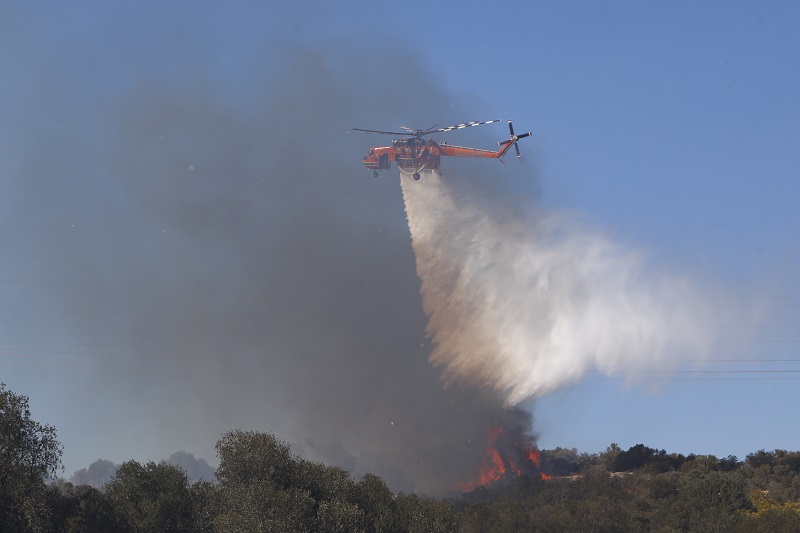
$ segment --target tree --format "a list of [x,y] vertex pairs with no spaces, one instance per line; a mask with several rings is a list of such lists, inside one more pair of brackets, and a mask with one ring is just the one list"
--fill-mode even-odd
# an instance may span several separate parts
[[291,485],[294,475],[296,461],[291,452],[289,445],[269,434],[236,430],[227,433],[217,442],[216,447],[220,463],[216,473],[216,477],[221,486],[246,484],[250,482],[267,483],[276,488],[286,488]]
[[0,532],[38,531],[45,529],[48,518],[44,481],[45,477],[54,477],[61,465],[62,448],[56,437],[55,427],[40,424],[31,418],[28,398],[22,395],[18,395],[7,389],[5,383],[0,383]]
[[135,461],[128,461],[120,465],[113,479],[105,487],[105,491],[118,516],[122,517],[132,530],[139,532],[180,532],[193,530],[192,516],[193,498],[186,474],[179,468],[165,463],[157,464],[151,461],[143,465]]
[[[225,434],[216,444],[220,464],[215,475],[219,483],[219,502],[220,510],[215,521],[217,531],[228,533],[255,531],[267,531],[284,532],[316,530],[317,503],[309,489],[301,485],[306,484],[300,468],[299,460],[292,455],[288,444],[269,434],[236,430]],[[344,510],[329,509],[329,516],[332,520],[336,512]]]
[[748,494],[748,486],[746,480],[738,474],[729,472],[691,470],[679,477],[677,497],[671,507],[670,519],[678,529],[690,528],[699,531],[732,531],[742,519],[744,512],[755,510]]
[[76,486],[69,482],[59,480],[48,486],[48,506],[50,510],[50,524],[47,531],[62,531],[66,533],[118,531],[125,531],[125,525],[116,514],[107,496],[99,490],[88,485]]
[[411,533],[447,533],[457,531],[456,517],[451,506],[446,501],[420,498],[415,494],[407,495],[400,493],[396,498],[402,529]]
[[737,529],[737,533],[795,533],[800,530],[800,512],[787,507],[774,507],[755,513],[746,515],[743,522]]
[[658,455],[659,451],[641,444],[638,444],[625,451],[619,453],[613,471],[631,471],[643,467],[655,457]]
[[618,457],[622,451],[617,443],[611,443],[605,451],[600,454],[600,460],[604,465],[608,471],[614,471]]
[[[358,483],[343,469],[305,460],[292,454],[288,444],[270,434],[238,431],[226,433],[217,444],[220,464],[216,474],[218,481],[218,512],[213,523],[219,533],[258,531],[325,531],[330,533],[351,531],[380,532],[408,531],[412,529],[401,524],[402,517],[393,495],[380,477],[368,474]],[[443,513],[427,502],[414,506],[423,524],[437,523]],[[436,527],[421,527],[420,531],[436,531]]]
[[579,463],[581,459],[576,449],[567,449],[559,447],[552,450],[542,450],[540,453],[542,472],[552,476],[566,476],[574,474],[582,468]]
[[364,512],[367,520],[366,531],[371,533],[400,531],[398,511],[394,496],[383,480],[379,476],[372,474],[366,474],[357,484],[357,497],[359,506]]

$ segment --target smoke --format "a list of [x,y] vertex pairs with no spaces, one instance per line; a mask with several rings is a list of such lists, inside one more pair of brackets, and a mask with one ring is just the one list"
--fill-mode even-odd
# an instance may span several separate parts
[[[114,155],[137,222],[149,226],[151,239],[133,243],[146,248],[137,261],[116,272],[130,277],[126,285],[151,286],[154,282],[181,290],[148,303],[141,316],[166,316],[173,320],[172,330],[158,332],[151,320],[137,324],[137,334],[162,349],[175,346],[176,358],[157,363],[175,377],[172,384],[153,392],[191,399],[172,415],[161,414],[164,434],[188,430],[211,445],[222,432],[238,427],[272,432],[292,442],[296,450],[310,458],[344,466],[356,476],[369,472],[383,476],[393,489],[443,494],[472,474],[480,461],[486,428],[495,422],[530,429],[529,415],[507,412],[498,398],[466,390],[443,390],[436,371],[426,362],[430,350],[400,191],[395,180],[375,180],[359,162],[373,138],[340,136],[337,131],[355,125],[393,124],[397,113],[414,117],[420,92],[435,101],[446,98],[422,68],[408,64],[402,78],[355,86],[344,63],[373,63],[372,54],[348,49],[321,51],[306,48],[291,51],[277,76],[263,86],[266,106],[228,107],[211,87],[201,87],[190,98],[163,87],[148,87],[125,105],[120,121],[123,133]],[[128,377],[146,389],[152,387],[152,361],[145,361]],[[387,98],[393,102],[390,113],[382,103]]]
[[86,468],[82,468],[76,471],[70,478],[70,482],[76,485],[88,485],[95,488],[99,488],[111,481],[116,473],[118,466],[110,461],[102,459],[98,459]]
[[[11,69],[27,76],[8,76],[7,149],[4,153],[4,246],[15,253],[3,256],[3,358],[14,365],[3,379],[47,407],[47,421],[58,428],[68,472],[104,456],[115,463],[154,460],[179,448],[213,463],[215,441],[233,428],[272,432],[310,458],[344,466],[357,476],[369,471],[382,476],[393,489],[440,495],[469,480],[482,464],[487,429],[500,423],[509,435],[529,435],[532,424],[530,413],[505,407],[497,395],[468,388],[442,386],[438,370],[429,365],[430,349],[401,193],[396,179],[375,179],[359,162],[375,138],[337,134],[354,126],[372,128],[455,123],[485,115],[478,106],[443,88],[416,57],[395,46],[372,50],[339,42],[318,46],[273,42],[259,21],[234,63],[217,64],[216,25],[190,9],[163,15],[159,7],[145,33],[112,11],[98,15],[104,22],[51,48],[36,46],[49,27],[38,28],[39,17],[21,18],[17,31],[0,37],[14,51]],[[364,66],[374,66],[379,76],[365,76]]]
[[[236,428],[272,432],[309,457],[342,465],[355,474],[376,472],[394,489],[440,494],[470,480],[484,463],[487,430],[499,424],[510,445],[531,444],[532,415],[508,404],[577,380],[593,366],[611,372],[670,357],[673,346],[694,348],[709,339],[693,325],[699,313],[687,285],[643,269],[641,258],[549,215],[531,220],[498,214],[506,208],[433,178],[404,186],[414,250],[395,173],[375,181],[359,160],[380,138],[337,134],[352,127],[397,129],[495,118],[486,105],[443,87],[417,55],[385,37],[347,41],[307,35],[303,44],[283,35],[325,26],[325,12],[294,3],[240,10],[147,2],[128,9],[92,7],[92,17],[79,10],[36,6],[11,9],[0,43],[7,75],[4,87],[2,233],[2,349],[4,381],[47,407],[47,422],[58,427],[68,469],[88,464],[96,458],[150,460],[180,449],[213,463],[215,441],[225,432]],[[485,134],[453,132],[452,142],[467,144],[461,136]],[[429,356],[452,384],[446,388]]]
[[711,304],[709,287],[700,292],[688,279],[656,269],[643,254],[614,242],[599,232],[583,227],[566,215],[537,209],[531,217],[485,194],[479,195],[464,184],[446,180],[437,171],[429,171],[418,183],[405,176],[401,179],[425,311],[429,317],[428,334],[435,342],[430,362],[443,369],[446,380],[472,386],[483,386],[503,395],[510,406],[533,396],[541,396],[578,381],[592,371],[635,377],[643,372],[669,369],[674,359],[702,360],[713,346],[722,320]]
[[185,472],[189,481],[193,483],[201,480],[210,481],[214,481],[215,471],[204,459],[195,458],[193,454],[183,451],[173,453],[167,460],[162,462],[177,467]]
[[[118,466],[109,460],[98,459],[87,467],[77,470],[70,478],[70,482],[76,485],[88,485],[95,488],[99,488],[111,481],[117,472]],[[203,459],[195,458],[193,454],[183,451],[173,453],[167,460],[161,462],[180,468],[186,474],[189,481],[193,483],[201,480],[214,481],[215,470]]]

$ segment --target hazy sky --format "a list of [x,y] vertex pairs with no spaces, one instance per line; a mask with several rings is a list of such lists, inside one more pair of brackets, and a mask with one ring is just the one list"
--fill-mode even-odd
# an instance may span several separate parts
[[[540,446],[600,452],[612,442],[723,456],[800,445],[795,413],[800,395],[800,184],[800,69],[800,9],[795,2],[745,3],[517,2],[466,7],[463,2],[392,2],[388,3],[240,2],[233,7],[207,2],[69,3],[7,3],[0,6],[0,243],[0,379],[16,392],[29,395],[35,419],[58,428],[67,475],[99,458],[157,460],[184,449],[215,464],[213,445],[222,432],[237,428],[271,431],[315,456],[360,471],[372,468],[401,488],[436,488],[438,477],[465,466],[451,456],[480,454],[483,428],[502,411],[497,398],[457,387],[445,388],[427,359],[431,352],[397,170],[375,179],[359,162],[369,147],[389,139],[338,134],[352,127],[392,129],[502,118],[535,135],[521,144],[526,160],[445,162],[451,182],[461,176],[491,200],[532,216],[543,211],[564,214],[626,250],[634,250],[672,279],[687,279],[718,306],[720,316],[749,317],[723,326],[719,343],[701,366],[682,353],[669,374],[656,369],[642,379],[597,373],[504,414],[525,431],[530,413]],[[445,135],[450,143],[490,148],[507,133],[497,124]]]

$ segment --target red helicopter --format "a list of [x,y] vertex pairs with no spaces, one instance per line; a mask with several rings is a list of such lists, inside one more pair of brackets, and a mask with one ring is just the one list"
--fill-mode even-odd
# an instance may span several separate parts
[[401,125],[404,132],[398,132],[353,128],[348,133],[400,135],[405,137],[393,140],[391,146],[373,147],[363,159],[363,164],[374,171],[374,176],[378,177],[378,170],[387,170],[391,168],[391,162],[395,161],[401,170],[407,173],[413,171],[414,180],[420,180],[420,172],[424,169],[439,169],[441,156],[501,159],[504,163],[503,158],[512,145],[516,148],[517,157],[521,157],[517,142],[518,140],[530,136],[531,132],[515,135],[512,124],[509,119],[510,139],[498,142],[499,150],[495,151],[456,146],[430,139],[422,139],[427,135],[434,133],[445,132],[502,121],[500,119],[481,122],[469,122],[439,129],[437,124],[425,130],[415,130]]

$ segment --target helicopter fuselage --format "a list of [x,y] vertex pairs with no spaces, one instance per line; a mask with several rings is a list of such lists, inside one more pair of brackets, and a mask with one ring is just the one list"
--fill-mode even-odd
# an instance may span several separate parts
[[439,169],[441,152],[439,144],[431,139],[426,141],[413,138],[393,140],[391,146],[379,147],[373,147],[363,159],[363,165],[372,170],[387,170],[391,168],[391,163],[396,162],[399,168],[416,170],[429,169]]

